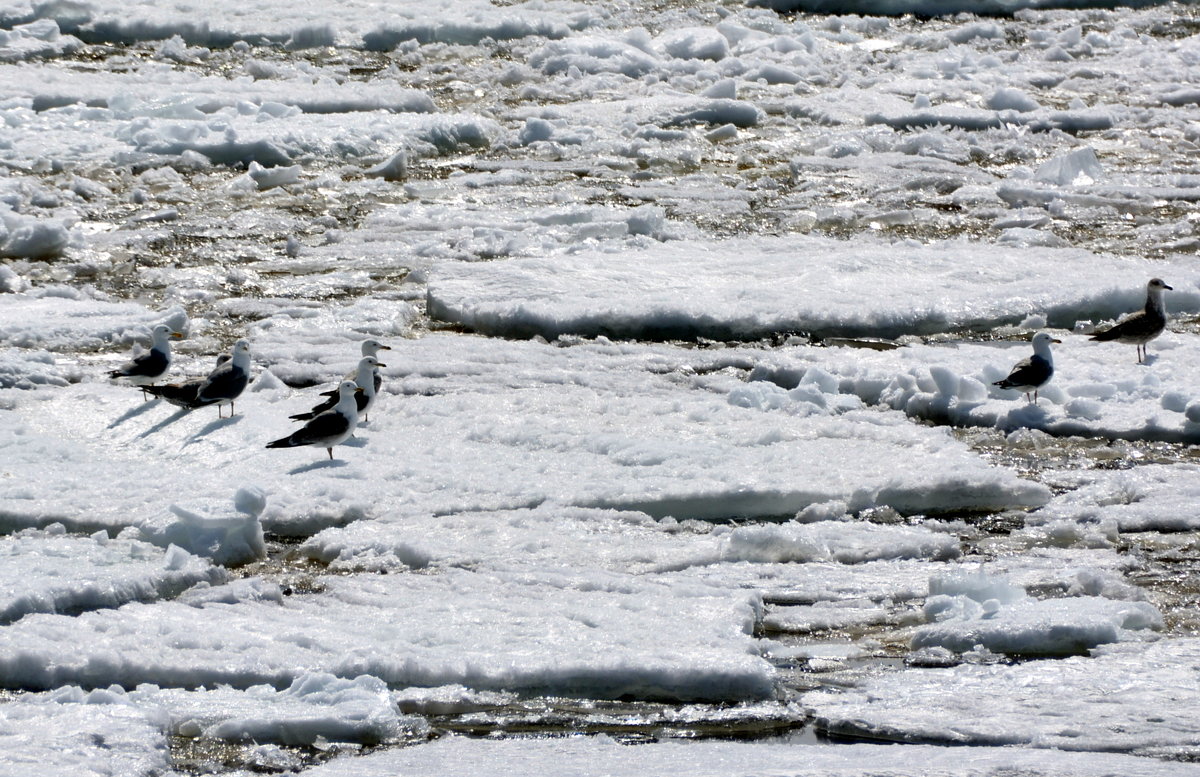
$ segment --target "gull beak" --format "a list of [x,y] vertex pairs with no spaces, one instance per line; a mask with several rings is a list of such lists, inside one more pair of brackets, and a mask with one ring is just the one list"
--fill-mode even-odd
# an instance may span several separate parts
[[1052,338],[1051,343],[1056,344],[1062,344],[1063,341],[1059,339],[1053,339]]
[[1163,287],[1164,289],[1169,290],[1174,290],[1172,286],[1166,285],[1164,282]]
[[387,367],[388,365],[382,363],[378,363],[377,362],[376,367]]
[[363,393],[364,389],[361,387],[356,387],[354,394],[359,394]]
[[169,334],[171,338],[179,339],[183,339],[185,337],[183,333],[177,332],[173,332]]
[[380,350],[392,350],[391,346],[383,345],[379,346]]

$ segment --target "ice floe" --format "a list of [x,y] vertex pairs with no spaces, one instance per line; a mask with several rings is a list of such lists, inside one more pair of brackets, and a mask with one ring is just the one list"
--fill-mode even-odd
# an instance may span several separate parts
[[1197,697],[1193,666],[1198,648],[1196,639],[1164,640],[1148,645],[1119,645],[1100,648],[1093,656],[992,665],[966,664],[947,669],[910,670],[869,681],[863,688],[842,692],[819,692],[805,695],[805,702],[816,715],[818,728],[831,733],[885,740],[953,744],[1017,744],[1064,750],[1087,750],[1165,755],[1196,748],[1199,733],[1185,710]]

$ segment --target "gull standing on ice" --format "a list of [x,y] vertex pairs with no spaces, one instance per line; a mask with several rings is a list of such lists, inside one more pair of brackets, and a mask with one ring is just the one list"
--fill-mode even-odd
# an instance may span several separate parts
[[345,380],[339,385],[337,402],[332,408],[313,417],[300,429],[288,436],[268,443],[267,448],[280,448],[313,445],[327,448],[330,460],[333,460],[333,447],[343,442],[353,434],[357,425],[358,411],[355,396],[363,390],[352,381]]
[[[362,357],[378,357],[379,350],[391,350],[391,347],[380,342],[374,339],[368,339],[363,342],[361,346],[361,353]],[[382,379],[378,369],[374,374],[374,389],[377,394],[381,386]],[[357,381],[357,371],[352,371],[346,375],[343,379]],[[379,367],[386,367],[386,364],[380,364]]]
[[1137,345],[1138,363],[1143,363],[1147,357],[1146,344],[1161,334],[1166,326],[1166,314],[1163,291],[1174,289],[1159,278],[1152,278],[1147,285],[1147,297],[1144,309],[1126,316],[1109,329],[1095,334],[1089,339],[1099,341],[1115,341],[1126,344],[1133,344]]
[[[196,407],[200,390],[205,386],[208,380],[207,378],[201,378],[179,383],[174,383],[151,387],[150,392],[176,406],[191,408]],[[231,360],[231,355],[223,353],[218,356],[215,368],[219,368]]]
[[[360,361],[353,380],[362,391],[356,394],[357,411],[364,422],[369,422],[369,412],[377,397],[377,382],[378,368],[388,366],[378,361],[374,356],[365,356]],[[292,420],[305,421],[333,408],[338,400],[339,390],[321,393],[330,398],[309,411],[290,416]]]
[[150,392],[167,398],[170,393],[175,399],[168,399],[179,405],[192,409],[213,405],[218,407],[219,417],[223,417],[221,408],[227,404],[231,407],[231,418],[234,413],[234,400],[242,393],[249,381],[250,355],[250,347],[247,340],[241,339],[236,342],[230,359],[220,363],[197,388],[194,399],[185,399],[175,386],[171,391],[163,391],[169,387],[156,388]]
[[1017,390],[1025,393],[1028,401],[1037,402],[1037,391],[1052,378],[1054,370],[1050,346],[1053,343],[1061,343],[1061,340],[1055,339],[1045,332],[1039,332],[1033,338],[1032,343],[1035,354],[1016,363],[1007,377],[992,384],[1001,388]]
[[146,395],[146,387],[152,384],[166,372],[170,365],[172,357],[169,338],[183,338],[182,334],[163,324],[159,324],[152,329],[152,345],[148,352],[136,355],[127,363],[120,368],[109,373],[111,378],[128,378],[131,384],[142,388],[144,399],[149,399]]

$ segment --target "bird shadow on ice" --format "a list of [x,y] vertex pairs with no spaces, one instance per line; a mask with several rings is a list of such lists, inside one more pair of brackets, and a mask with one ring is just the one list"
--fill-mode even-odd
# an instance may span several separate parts
[[288,475],[294,475],[322,469],[330,469],[348,466],[347,462],[340,460],[320,460],[309,464],[300,466],[288,471]]
[[130,409],[114,420],[108,425],[107,429],[113,429],[122,424],[145,413],[151,409],[160,405],[162,400],[156,399],[148,402],[142,402],[141,404]]
[[145,438],[162,430],[179,420],[188,414],[191,410],[183,408],[178,410],[170,416],[147,429],[138,435],[138,439]]
[[236,415],[226,418],[222,418],[211,422],[199,430],[185,443],[184,447],[200,441],[205,437],[217,430],[241,421],[242,416]]

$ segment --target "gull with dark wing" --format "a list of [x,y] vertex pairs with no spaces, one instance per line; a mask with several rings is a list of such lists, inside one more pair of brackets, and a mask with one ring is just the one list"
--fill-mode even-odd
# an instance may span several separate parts
[[[361,346],[361,353],[362,357],[378,357],[379,350],[391,350],[390,346],[386,345],[375,339],[368,339],[363,342]],[[374,389],[376,393],[380,390],[382,379],[377,368],[374,374]],[[357,369],[347,374],[343,379],[357,381]],[[387,365],[379,363],[378,367],[386,367]],[[332,395],[337,392],[331,392]]]
[[352,381],[344,380],[339,385],[337,402],[331,409],[323,412],[308,420],[304,426],[286,437],[278,439],[267,444],[266,448],[280,448],[313,445],[326,448],[329,454],[329,459],[333,460],[333,447],[349,438],[356,429],[358,413],[355,395],[363,390]]
[[1001,388],[1020,391],[1025,393],[1028,401],[1036,403],[1038,390],[1052,378],[1054,371],[1050,344],[1062,342],[1043,332],[1039,332],[1034,336],[1032,343],[1034,351],[1033,355],[1016,363],[1007,377],[992,384]]
[[111,378],[126,378],[134,385],[142,388],[144,398],[149,399],[146,395],[146,387],[152,384],[166,372],[170,365],[172,357],[170,343],[171,338],[183,338],[182,334],[174,331],[165,324],[158,324],[152,330],[152,343],[149,351],[135,355],[128,363],[109,373]]
[[[362,391],[356,394],[357,411],[364,422],[369,422],[369,411],[377,399],[377,381],[378,368],[387,366],[373,356],[365,356],[360,361],[353,380]],[[311,411],[290,416],[291,420],[305,421],[333,408],[338,400],[339,390],[321,393],[329,399],[314,407]]]
[[196,389],[194,399],[187,399],[178,391],[163,392],[161,387],[150,392],[167,398],[168,393],[173,395],[175,404],[193,409],[213,405],[218,407],[219,417],[223,417],[221,408],[227,404],[231,407],[231,418],[234,412],[234,402],[249,383],[250,363],[250,347],[247,340],[242,339],[237,341],[228,360],[221,362]]
[[[177,406],[189,408],[197,407],[198,396],[200,391],[207,383],[208,378],[201,378],[179,383],[173,383],[149,387],[149,391],[158,397]],[[231,360],[231,355],[224,353],[217,357],[216,368],[220,368]]]
[[1152,278],[1147,285],[1147,297],[1144,309],[1130,314],[1105,331],[1094,334],[1090,339],[1097,341],[1114,341],[1126,344],[1135,344],[1137,348],[1138,363],[1143,363],[1147,357],[1146,345],[1164,331],[1166,323],[1166,314],[1163,291],[1174,289],[1159,278]]

